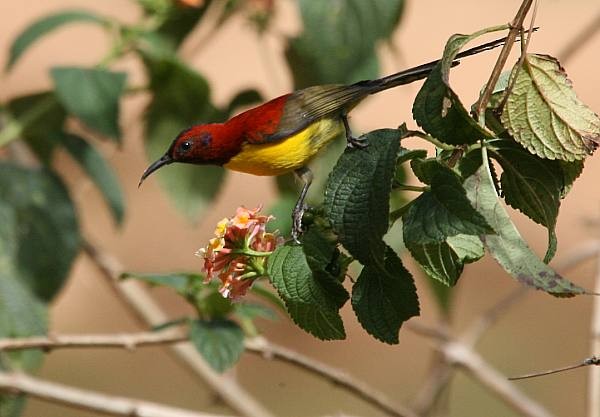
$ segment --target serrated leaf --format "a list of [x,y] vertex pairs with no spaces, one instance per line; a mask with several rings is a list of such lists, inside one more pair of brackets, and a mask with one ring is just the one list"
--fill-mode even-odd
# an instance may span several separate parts
[[25,51],[36,41],[50,32],[64,25],[79,22],[86,22],[104,25],[108,24],[107,19],[89,11],[79,10],[69,10],[42,17],[30,25],[18,35],[11,45],[9,54],[9,58],[6,64],[5,70],[10,70]]
[[[586,293],[584,289],[565,279],[544,263],[533,253],[527,244],[522,238],[500,202],[495,189],[491,173],[487,162],[485,162],[476,173],[465,181],[465,186],[468,195],[474,206],[486,219],[495,230],[496,234],[482,236],[482,241],[499,264],[512,276],[519,281],[527,285],[544,291],[556,296],[570,296]],[[488,161],[485,154],[483,160]]]
[[54,84],[57,97],[69,112],[83,121],[86,125],[118,142],[121,134],[119,126],[120,99],[125,87],[127,74],[123,72],[115,72],[103,69],[75,67],[55,67],[50,70]]
[[132,278],[146,283],[153,286],[162,286],[171,288],[179,293],[183,293],[188,289],[189,283],[193,280],[201,281],[203,279],[199,275],[187,274],[150,274],[126,273],[120,278],[124,279],[128,279]]
[[468,42],[484,34],[499,30],[497,27],[482,30],[470,35],[453,35],[446,44],[442,60],[432,71],[419,92],[413,105],[413,116],[418,125],[428,133],[445,143],[456,145],[471,144],[483,138],[492,138],[490,132],[480,126],[469,114],[461,102],[458,96],[449,85],[449,75],[453,60],[464,45]]
[[571,161],[580,160],[591,154],[600,142],[600,118],[590,109],[578,99],[564,70],[556,59],[547,55],[527,54],[521,67],[518,62],[513,69],[514,85],[501,118],[503,124],[517,141],[531,152],[543,158]]
[[235,364],[239,359],[244,350],[244,334],[242,330],[234,321],[220,319],[211,321],[201,320],[193,321],[190,326],[190,340],[211,367],[219,372],[223,372]]
[[[146,114],[145,126],[146,152],[151,162],[163,155],[179,132],[193,123],[204,121],[214,121],[219,112],[211,103],[209,87],[205,79],[182,62],[175,59],[158,59],[146,56],[144,61],[148,70],[150,79],[150,88],[154,95]],[[226,172],[220,167],[174,164],[157,172],[158,182],[171,197],[175,206],[191,221],[198,220],[200,212],[209,205],[221,189]]]
[[549,241],[546,259],[550,261],[556,246],[555,227],[559,209],[564,180],[559,162],[540,158],[530,153],[524,148],[513,141],[498,139],[489,142],[491,148],[490,155],[499,162],[503,170],[500,180],[504,198],[507,204],[523,213],[536,222],[548,228]]
[[21,416],[25,407],[26,403],[26,396],[23,394],[10,394],[4,393],[0,395],[0,415],[4,417],[17,417]]
[[112,169],[106,162],[101,154],[90,144],[85,140],[77,135],[65,133],[60,133],[55,135],[72,157],[77,161],[99,190],[110,209],[115,220],[118,224],[122,224],[125,208],[125,204],[120,184]]
[[285,54],[293,71],[295,88],[300,88],[318,84],[331,83],[350,83],[365,79],[373,79],[378,73],[379,67],[376,55],[376,42],[390,36],[402,13],[404,0],[375,0],[368,2],[361,0],[341,0],[336,2],[305,0],[301,0],[299,4],[304,30],[299,36],[290,40]]
[[52,138],[53,134],[63,131],[63,125],[66,118],[66,111],[52,92],[44,92],[15,98],[8,103],[8,108],[23,129],[20,135],[35,154],[44,164],[49,165],[55,149],[58,142]]
[[398,343],[398,333],[402,323],[410,318],[419,314],[419,304],[415,286],[410,273],[405,269],[400,260],[391,248],[386,247],[384,262],[365,266],[361,272],[352,290],[352,305],[355,313],[363,328],[374,337],[383,342],[390,344]]
[[403,230],[404,240],[407,245],[415,244],[443,243],[448,237],[462,234],[475,235],[487,234],[495,232],[484,217],[474,209],[469,200],[459,177],[449,168],[438,162],[429,166],[429,174],[431,181],[431,190],[421,194],[412,204],[408,211],[403,217]]
[[289,246],[278,247],[269,258],[267,264],[268,274],[272,283],[284,301],[289,314],[296,324],[304,330],[323,340],[337,340],[345,338],[345,333],[341,317],[338,310],[340,305],[339,294],[331,295],[318,279],[318,275],[313,273],[309,265],[302,246],[297,245]]
[[382,239],[389,227],[389,199],[399,147],[399,131],[391,129],[384,129],[371,132],[363,137],[370,145],[363,149],[346,149],[331,173],[326,187],[324,207],[332,227],[341,242],[351,255],[362,263],[367,264],[383,259],[385,248]]

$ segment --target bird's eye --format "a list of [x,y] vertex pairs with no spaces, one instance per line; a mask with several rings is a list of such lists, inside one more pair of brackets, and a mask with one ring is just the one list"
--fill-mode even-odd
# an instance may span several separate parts
[[180,144],[179,148],[181,152],[186,152],[190,150],[192,145],[190,141],[186,141]]

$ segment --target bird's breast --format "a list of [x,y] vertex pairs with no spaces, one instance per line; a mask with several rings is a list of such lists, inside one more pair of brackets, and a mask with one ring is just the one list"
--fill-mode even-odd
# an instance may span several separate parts
[[339,117],[325,118],[318,120],[299,132],[273,143],[257,144],[245,143],[240,152],[230,159],[224,166],[229,169],[261,176],[271,176],[280,175],[295,170],[304,166],[327,144],[344,132],[344,125]]

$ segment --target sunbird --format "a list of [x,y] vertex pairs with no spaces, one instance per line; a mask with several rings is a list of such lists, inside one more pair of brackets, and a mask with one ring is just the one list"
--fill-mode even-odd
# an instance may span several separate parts
[[[302,190],[292,213],[293,224],[292,237],[296,242],[302,231],[302,218],[306,207],[304,201],[313,176],[307,165],[315,155],[334,139],[345,133],[348,146],[362,148],[368,144],[353,136],[348,123],[348,113],[360,102],[368,96],[388,89],[426,78],[440,60],[436,60],[377,79],[361,81],[350,85],[336,84],[312,86],[286,94],[237,115],[223,123],[196,124],[182,131],[177,135],[164,155],[147,168],[140,179],[139,186],[151,174],[163,166],[176,162],[200,165],[219,165],[231,170],[262,176],[276,176],[294,171],[303,184]],[[459,59],[488,50],[504,44],[506,37],[467,50],[457,55],[452,65],[457,65]]]

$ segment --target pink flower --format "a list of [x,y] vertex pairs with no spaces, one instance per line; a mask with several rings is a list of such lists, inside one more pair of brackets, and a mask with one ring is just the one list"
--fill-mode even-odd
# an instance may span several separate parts
[[215,238],[210,239],[209,244],[196,253],[204,259],[203,269],[206,274],[205,283],[209,282],[214,278],[220,279],[221,285],[219,291],[225,298],[238,299],[245,295],[247,291],[255,280],[266,274],[264,270],[266,259],[278,245],[282,243],[282,239],[276,234],[266,232],[266,224],[273,216],[258,215],[261,207],[251,210],[239,206],[234,217],[222,219],[217,225],[215,232]]

